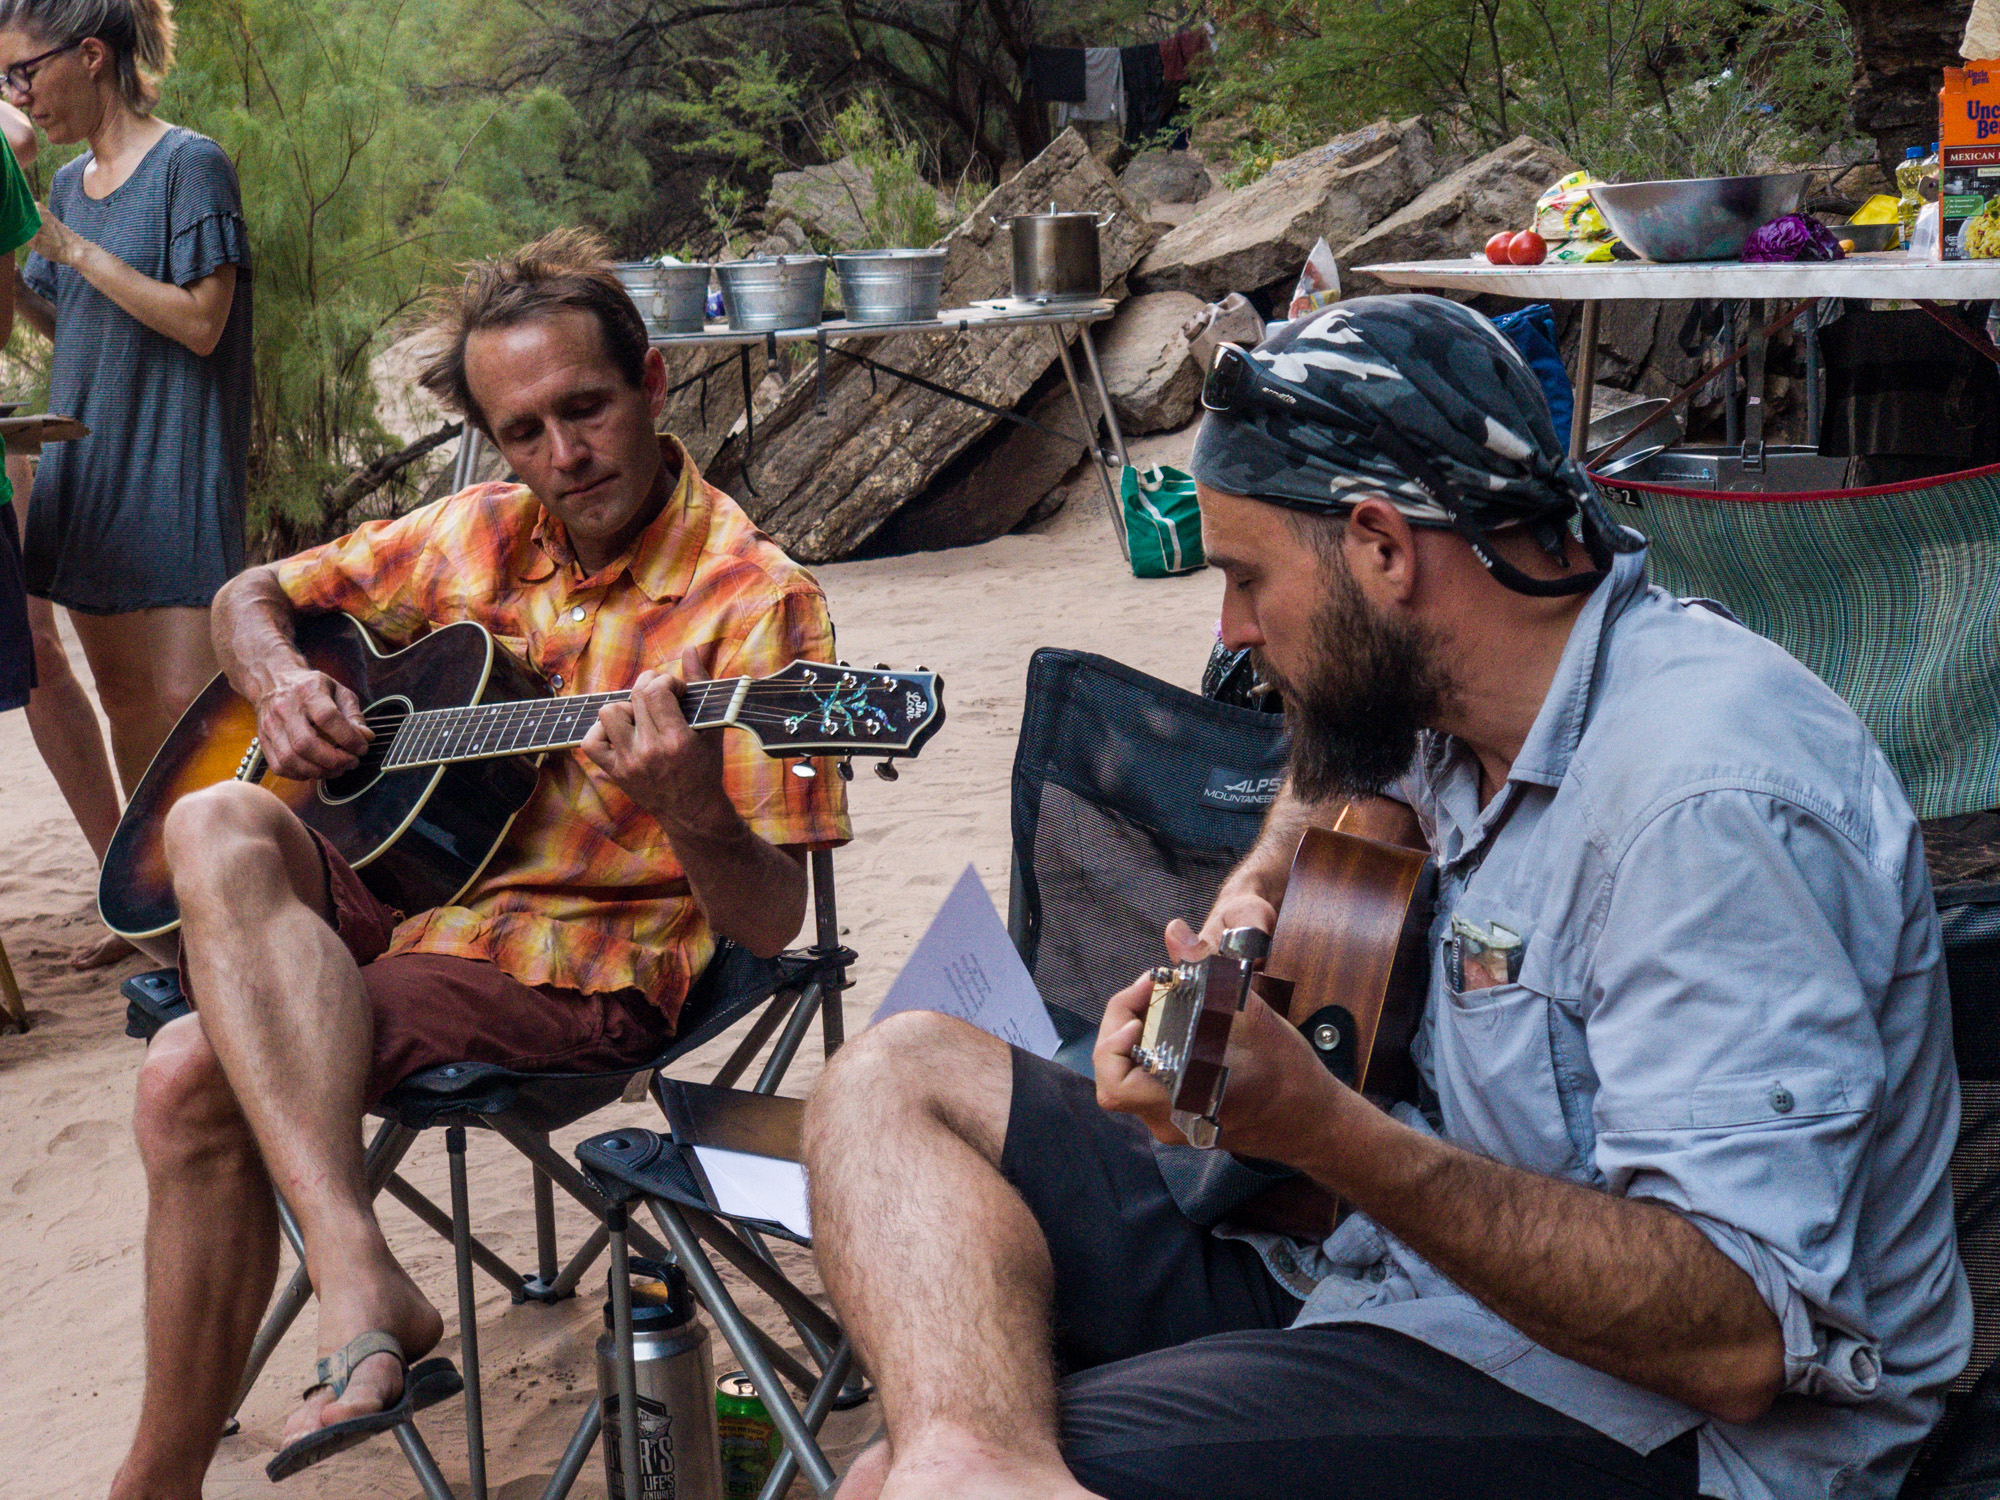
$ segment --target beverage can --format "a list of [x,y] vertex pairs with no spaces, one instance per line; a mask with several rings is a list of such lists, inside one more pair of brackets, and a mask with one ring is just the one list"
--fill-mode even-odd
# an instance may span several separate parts
[[782,1440],[754,1383],[744,1372],[736,1371],[722,1375],[716,1382],[716,1409],[724,1500],[756,1500],[781,1450]]

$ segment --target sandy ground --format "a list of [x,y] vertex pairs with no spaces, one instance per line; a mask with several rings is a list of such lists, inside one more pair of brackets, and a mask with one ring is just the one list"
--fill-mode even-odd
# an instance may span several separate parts
[[[143,1183],[128,1128],[139,1045],[123,1036],[118,982],[144,964],[81,977],[61,966],[61,954],[94,931],[90,857],[16,712],[0,718],[0,930],[34,1014],[31,1034],[0,1036],[0,1283],[8,1288],[0,1332],[0,1495],[46,1497],[102,1495],[130,1439],[140,1400]],[[930,666],[943,674],[950,720],[894,785],[863,773],[852,783],[855,843],[836,856],[841,923],[861,959],[845,1002],[849,1034],[863,1026],[950,884],[970,860],[1004,912],[1008,868],[1008,781],[1028,656],[1041,644],[1091,649],[1192,688],[1206,657],[1221,592],[1215,575],[1135,581],[1119,556],[1092,476],[1074,502],[1040,533],[1007,537],[979,548],[823,567],[844,654],[855,661]],[[481,1276],[479,1315],[492,1493],[507,1500],[536,1496],[595,1389],[591,1346],[600,1325],[602,1272],[586,1280],[587,1295],[555,1307],[517,1306]],[[223,1441],[206,1493],[212,1497],[273,1495],[262,1470],[314,1356],[311,1328],[302,1326],[283,1344],[243,1411],[243,1433]],[[505,1257],[531,1263],[533,1235],[526,1164],[498,1139],[474,1131],[469,1153],[476,1230]],[[382,1440],[287,1482],[287,1496],[416,1497],[420,1492],[392,1442]],[[449,1246],[386,1198],[383,1218],[390,1241],[446,1315],[445,1355],[459,1354]],[[450,1401],[421,1422],[448,1478],[464,1492],[463,1403]],[[427,1137],[413,1150],[403,1172],[438,1202],[448,1201],[442,1140]],[[621,1124],[658,1124],[657,1111],[649,1104],[612,1107],[558,1138],[557,1147]],[[838,1463],[878,1424],[872,1403],[829,1424],[829,1446]],[[1137,459],[1185,463],[1186,435],[1133,444]],[[557,1216],[566,1253],[588,1230],[585,1213],[562,1199]],[[682,1076],[706,1079],[729,1049],[726,1037],[686,1063]],[[786,1093],[805,1093],[819,1070],[811,1043],[787,1079]],[[593,1456],[574,1494],[602,1495],[603,1471]],[[231,1227],[215,1226],[220,1251]]]

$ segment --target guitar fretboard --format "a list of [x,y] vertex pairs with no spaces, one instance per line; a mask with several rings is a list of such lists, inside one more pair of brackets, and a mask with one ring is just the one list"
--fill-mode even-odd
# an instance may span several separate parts
[[[597,721],[599,710],[607,704],[629,700],[630,690],[429,710],[412,713],[399,727],[381,763],[384,771],[580,746]],[[691,684],[679,697],[680,708],[693,728],[704,729],[730,725],[752,679],[734,678]]]

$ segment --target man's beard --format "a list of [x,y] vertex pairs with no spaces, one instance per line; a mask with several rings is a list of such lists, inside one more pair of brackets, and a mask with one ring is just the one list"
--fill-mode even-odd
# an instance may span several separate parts
[[1327,599],[1311,619],[1311,652],[1303,682],[1277,675],[1259,652],[1260,673],[1281,691],[1290,738],[1289,768],[1292,791],[1311,802],[1381,793],[1409,769],[1415,755],[1419,730],[1436,725],[1455,695],[1454,682],[1442,663],[1435,634],[1414,622],[1377,612],[1353,581],[1343,561],[1334,558],[1326,566]]

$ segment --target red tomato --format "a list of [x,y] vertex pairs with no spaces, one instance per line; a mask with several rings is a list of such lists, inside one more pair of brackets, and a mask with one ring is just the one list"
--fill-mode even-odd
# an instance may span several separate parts
[[1491,264],[1504,265],[1509,263],[1509,248],[1514,237],[1510,232],[1501,232],[1491,237],[1486,243],[1484,250],[1485,257]]
[[1546,241],[1537,233],[1529,229],[1510,236],[1506,249],[1506,259],[1510,264],[1526,266],[1539,264],[1545,260],[1547,253]]

